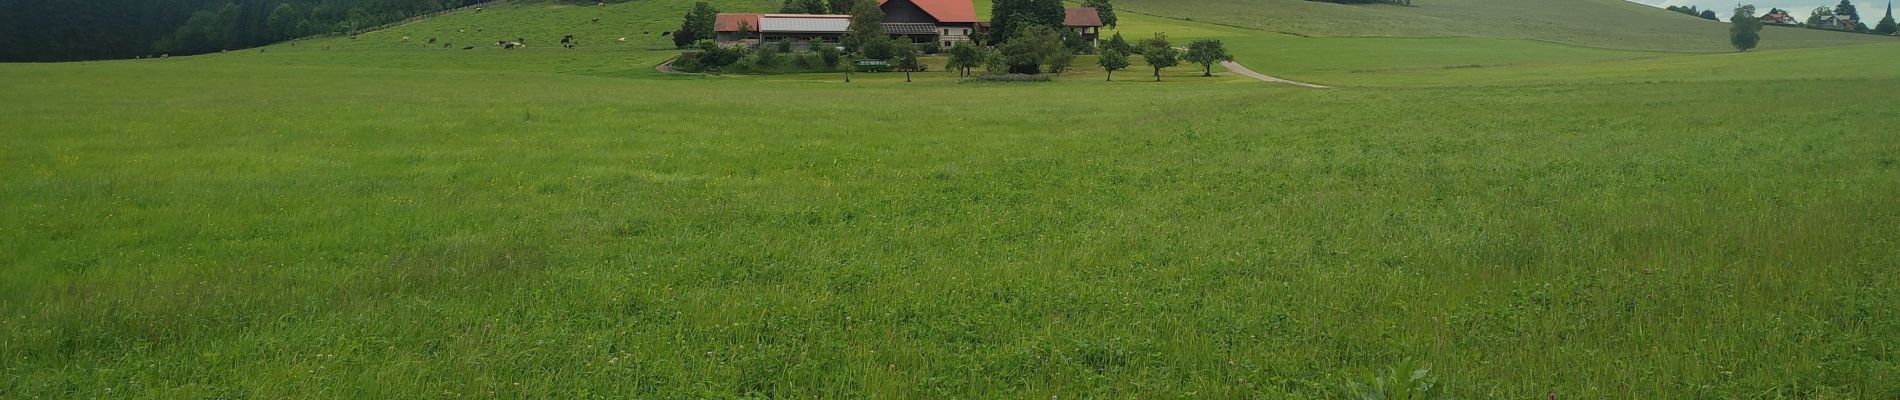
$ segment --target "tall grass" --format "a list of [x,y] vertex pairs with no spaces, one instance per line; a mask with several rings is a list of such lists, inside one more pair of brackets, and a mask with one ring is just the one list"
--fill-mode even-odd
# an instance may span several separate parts
[[1229,81],[959,85],[949,81],[835,83],[717,78],[618,79],[538,73],[269,65],[223,56],[166,61],[6,66],[0,112],[0,299],[0,391],[7,397],[815,397],[1004,398],[1031,397],[1327,397],[1408,359],[1424,365],[1450,394],[1471,398],[1891,397],[1900,392],[1900,291],[1894,284],[1900,222],[1893,109],[1838,94],[1895,84],[1885,79],[1817,81],[1791,86],[1683,83],[1317,91]]

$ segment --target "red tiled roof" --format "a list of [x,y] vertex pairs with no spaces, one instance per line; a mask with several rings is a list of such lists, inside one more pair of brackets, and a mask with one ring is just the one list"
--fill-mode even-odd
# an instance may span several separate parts
[[[978,22],[974,8],[971,0],[910,0],[939,22],[958,23],[969,23]],[[878,5],[882,5],[889,0],[878,0]]]
[[1071,27],[1100,27],[1104,25],[1100,18],[1100,15],[1095,8],[1067,8],[1064,25]]
[[760,17],[764,14],[756,13],[720,13],[716,15],[715,26],[715,32],[737,32],[741,21],[745,21],[749,29],[756,32],[760,26]]

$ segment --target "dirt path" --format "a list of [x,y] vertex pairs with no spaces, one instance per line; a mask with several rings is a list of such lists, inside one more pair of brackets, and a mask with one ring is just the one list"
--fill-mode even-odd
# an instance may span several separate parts
[[672,69],[672,64],[679,59],[678,57],[674,57],[656,66],[655,69],[658,72],[670,74],[678,73]]
[[1265,75],[1251,70],[1242,65],[1231,61],[1224,61],[1220,64],[1230,71],[1262,81],[1266,82],[1286,84],[1310,88],[1322,89],[1331,87],[1320,85],[1300,82],[1283,79]]

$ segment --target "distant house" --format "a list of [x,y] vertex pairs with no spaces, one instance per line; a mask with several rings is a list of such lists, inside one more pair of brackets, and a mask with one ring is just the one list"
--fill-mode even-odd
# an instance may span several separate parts
[[1855,31],[1858,27],[1858,23],[1851,18],[1837,15],[1828,15],[1820,17],[1817,22],[1811,23],[1811,28],[1835,30],[1848,31]]
[[1767,25],[1786,25],[1793,26],[1802,24],[1799,20],[1789,14],[1787,11],[1776,8],[1769,11],[1769,12],[1759,17],[1760,22]]
[[958,42],[968,41],[978,33],[978,22],[972,0],[879,0],[880,9],[885,15],[882,31],[891,36],[909,39],[913,43],[928,43],[934,40],[941,46],[948,47]]
[[715,27],[717,34],[717,41],[723,44],[742,43],[749,45],[756,45],[760,43],[788,41],[803,42],[822,42],[837,43],[848,30],[851,16],[845,15],[765,14],[751,13],[721,13],[716,16]]
[[[977,19],[972,0],[878,0],[880,9],[885,15],[881,31],[895,38],[905,39],[914,44],[934,43],[946,48],[960,42],[971,41],[988,31],[989,23]],[[760,13],[719,13],[715,22],[717,41],[723,44],[742,43],[749,45],[780,41],[813,41],[838,42],[849,29],[851,16],[841,15],[764,14]],[[1095,8],[1065,8],[1064,26],[1080,34],[1092,43],[1099,44],[1100,31],[1103,25],[1099,14]]]
[[1067,8],[1064,23],[1065,27],[1080,33],[1083,38],[1087,40],[1093,45],[1099,45],[1100,29],[1104,25],[1096,8]]

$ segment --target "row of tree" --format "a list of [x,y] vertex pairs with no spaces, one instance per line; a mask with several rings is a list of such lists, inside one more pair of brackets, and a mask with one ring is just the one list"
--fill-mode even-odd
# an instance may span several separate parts
[[[1024,29],[1018,36],[993,49],[984,48],[970,42],[958,43],[949,50],[946,67],[964,76],[972,76],[974,68],[981,67],[991,74],[1048,72],[1060,74],[1069,68],[1077,52],[1069,50],[1045,27],[1036,26]],[[1112,81],[1113,72],[1131,67],[1131,56],[1140,55],[1153,71],[1153,77],[1159,82],[1162,69],[1178,66],[1184,60],[1203,67],[1203,76],[1211,76],[1211,66],[1224,61],[1232,61],[1233,57],[1219,40],[1208,39],[1193,41],[1185,52],[1173,45],[1163,32],[1132,46],[1118,32],[1100,50],[1098,65],[1107,72],[1107,80]]]
[[1719,21],[1718,15],[1712,10],[1701,10],[1692,4],[1691,6],[1670,6],[1666,7],[1667,10],[1701,18],[1713,21]]
[[0,0],[0,61],[63,61],[126,58],[159,54],[185,55],[256,46],[308,35],[351,32],[441,10],[479,3],[486,0]]

